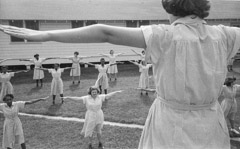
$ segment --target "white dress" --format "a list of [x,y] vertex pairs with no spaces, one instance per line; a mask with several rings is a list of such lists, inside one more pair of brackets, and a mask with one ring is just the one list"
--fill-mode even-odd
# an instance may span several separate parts
[[70,76],[80,76],[81,75],[81,71],[80,64],[79,64],[81,59],[83,58],[77,57],[78,58],[72,57],[74,58],[69,59],[72,60],[72,68],[73,68],[75,69],[71,69],[70,74]]
[[224,116],[226,117],[231,116],[229,117],[232,121],[233,120],[235,119],[235,115],[237,112],[237,106],[236,97],[235,99],[237,91],[240,89],[240,85],[234,84],[236,85],[233,85],[232,89],[228,88],[225,84],[223,87],[222,93],[224,97],[224,98],[221,104],[222,110],[223,108]]
[[138,88],[143,89],[149,88],[149,68],[153,65],[149,64],[148,64],[145,66],[141,64],[139,64],[139,68],[141,73],[140,76],[139,80],[139,84]]
[[101,108],[102,106],[102,102],[105,101],[105,94],[100,94],[102,95],[98,95],[95,100],[90,96],[92,95],[88,95],[83,98],[83,103],[86,105],[87,111],[85,115],[85,120],[83,128],[81,132],[82,135],[83,133],[85,137],[93,136],[92,135],[94,130],[97,125],[101,125],[101,129],[103,127],[104,117],[103,112]]
[[222,88],[227,72],[227,60],[236,54],[240,46],[240,28],[223,26],[224,25],[212,26],[207,25],[205,21],[195,16],[187,16],[183,18],[180,18],[170,25],[154,25],[141,27],[147,47],[146,54],[146,59],[152,63],[153,67],[153,76],[155,81],[157,97],[150,108],[141,137],[138,148],[141,149],[230,149],[230,140],[228,130],[222,109],[217,100],[221,92]]
[[48,69],[49,73],[51,73],[53,78],[52,80],[51,87],[51,95],[56,95],[57,93],[62,94],[63,94],[63,83],[61,77],[61,73],[64,72],[64,69],[58,68],[57,72],[55,69]]
[[0,111],[2,111],[5,118],[3,128],[3,137],[2,148],[5,149],[8,147],[9,148],[13,148],[14,146],[14,144],[21,144],[25,142],[24,139],[22,124],[18,116],[18,114],[19,110],[23,109],[25,105],[25,102],[23,101],[19,101],[17,102],[13,102],[11,108],[5,103],[0,104]]
[[99,65],[95,65],[95,68],[98,69],[99,72],[97,81],[97,85],[102,87],[102,89],[107,89],[109,87],[107,73],[106,73],[109,68],[110,65],[108,64],[103,65],[105,66]]
[[35,69],[34,70],[33,79],[36,80],[43,79],[44,78],[44,74],[43,70],[37,69],[35,68],[42,68],[42,64],[44,60],[45,62],[45,58],[39,58],[38,60],[36,59],[31,59],[30,62],[34,63],[35,67],[34,66]]
[[[118,69],[116,64],[115,65],[111,65],[108,70],[107,73],[114,74],[114,73],[118,73]],[[116,63],[116,58],[118,55],[114,54],[112,55],[110,54],[108,55],[109,59],[109,64],[112,64]]]
[[4,73],[0,73],[0,80],[2,84],[2,87],[0,95],[0,100],[2,101],[5,95],[8,94],[13,94],[14,90],[13,91],[13,87],[10,81],[10,79],[14,76],[14,72],[9,72],[11,73],[6,72],[4,75]]

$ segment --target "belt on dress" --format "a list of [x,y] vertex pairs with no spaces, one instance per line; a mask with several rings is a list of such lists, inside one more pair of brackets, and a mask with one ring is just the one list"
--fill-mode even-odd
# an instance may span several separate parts
[[214,102],[207,104],[196,105],[194,104],[181,104],[171,100],[167,100],[162,98],[163,97],[158,96],[157,99],[161,101],[161,102],[167,106],[172,108],[173,109],[187,111],[194,111],[211,109],[216,105],[217,101],[216,99]]

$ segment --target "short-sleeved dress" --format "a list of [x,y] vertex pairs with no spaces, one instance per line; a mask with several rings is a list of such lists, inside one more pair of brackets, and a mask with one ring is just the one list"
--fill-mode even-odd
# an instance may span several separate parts
[[99,73],[98,75],[98,79],[96,80],[99,80],[95,83],[98,83],[95,85],[101,86],[103,90],[104,89],[107,89],[109,87],[107,74],[107,70],[108,70],[110,65],[108,64],[103,65],[105,66],[99,65],[95,65],[95,68],[98,69]]
[[109,54],[108,56],[109,58],[109,63],[111,66],[109,68],[107,72],[108,73],[112,74],[117,73],[118,73],[118,70],[117,65],[111,65],[112,64],[116,63],[116,57],[119,55],[113,54],[114,55]]
[[143,89],[149,88],[149,68],[153,65],[149,64],[148,64],[145,66],[141,64],[139,64],[139,68],[141,73],[140,75],[139,84],[138,88]]
[[73,57],[69,59],[72,60],[72,68],[73,68],[75,69],[71,69],[70,74],[70,76],[80,76],[81,75],[81,71],[80,64],[79,64],[81,59],[83,59],[79,57],[75,58],[77,57]]
[[65,70],[60,68],[56,70],[54,69],[48,69],[49,73],[51,73],[53,78],[52,80],[51,87],[51,95],[56,95],[57,93],[62,94],[63,94],[63,83],[61,77],[61,73],[64,72],[64,71]]
[[101,108],[102,106],[102,102],[105,101],[105,94],[100,94],[102,95],[98,95],[95,100],[90,96],[92,95],[85,96],[83,99],[83,103],[86,105],[87,111],[85,115],[85,120],[83,128],[81,132],[82,135],[83,133],[85,137],[93,136],[92,135],[94,130],[97,125],[100,125],[102,129],[103,126],[104,118],[103,112]]
[[25,105],[25,102],[21,101],[17,101],[19,102],[13,102],[11,108],[5,103],[0,104],[0,111],[4,112],[3,113],[5,118],[3,128],[3,138],[2,147],[3,149],[8,148],[13,148],[14,146],[14,144],[21,144],[25,142],[24,140],[24,136],[23,131],[22,124],[18,116],[18,114],[19,110],[23,109]]
[[235,119],[235,115],[237,112],[237,106],[236,97],[235,99],[237,91],[240,89],[240,85],[234,84],[236,85],[233,85],[232,89],[228,88],[225,84],[223,87],[222,93],[224,97],[224,98],[221,104],[222,110],[223,108],[224,116],[226,117],[231,116],[229,117],[232,121],[233,120]]
[[15,76],[14,75],[14,72],[9,72],[11,73],[5,72],[7,73],[0,73],[0,80],[2,84],[2,87],[0,95],[0,100],[2,100],[6,94],[13,94],[14,90],[13,91],[13,87],[10,81],[11,77]]
[[195,16],[186,16],[177,20],[170,25],[154,25],[141,27],[147,47],[146,54],[146,59],[152,63],[153,67],[153,76],[155,81],[157,97],[153,103],[149,111],[141,137],[138,148],[141,149],[230,149],[230,140],[226,123],[222,109],[217,100],[221,92],[222,88],[227,72],[227,60],[235,55],[240,47],[240,28],[223,26],[224,25],[212,26],[207,25],[205,21]]
[[33,79],[36,80],[43,79],[44,78],[44,74],[43,70],[37,69],[35,68],[42,68],[42,64],[44,60],[45,62],[45,59],[43,58],[39,58],[38,60],[36,59],[31,59],[30,62],[34,63],[35,67],[34,66],[35,70],[34,68]]

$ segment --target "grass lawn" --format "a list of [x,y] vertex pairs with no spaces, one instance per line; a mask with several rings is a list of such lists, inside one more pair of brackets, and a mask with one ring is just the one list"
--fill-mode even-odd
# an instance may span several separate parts
[[[139,74],[137,66],[130,64],[118,65],[119,70],[118,79],[116,82],[113,81],[109,83],[110,87],[108,91],[124,90],[124,92],[116,95],[110,100],[104,103],[103,110],[106,121],[125,123],[144,124],[149,109],[154,99],[155,95],[151,92],[148,97],[145,95],[141,96],[140,91],[136,89],[138,85]],[[32,149],[38,148],[41,149],[47,148],[70,149],[82,148],[84,144],[83,138],[79,137],[79,133],[82,128],[83,123],[59,121],[54,121],[35,118],[21,117],[24,127],[27,146]],[[81,102],[65,101],[64,104],[60,104],[59,95],[54,106],[52,103],[52,98],[45,102],[40,102],[33,105],[27,106],[23,112],[34,114],[39,114],[55,116],[72,117],[84,118],[86,110],[85,106]],[[49,73],[45,72],[44,85],[42,88],[35,88],[36,85],[32,78],[33,71],[28,71],[30,72],[17,74],[13,77],[11,81],[14,87],[15,93],[15,100],[26,100],[48,96],[50,93],[50,86],[52,78]],[[108,148],[136,148],[140,137],[141,131],[140,129],[129,129],[117,127],[104,126],[103,133],[105,145]],[[63,73],[62,77],[64,84],[64,96],[82,96],[87,94],[87,89],[95,83],[98,74],[97,70],[92,67],[87,68],[82,68],[81,83],[80,85],[72,85],[72,81],[69,75],[69,70]],[[240,118],[240,109],[236,116],[236,126],[239,126]],[[237,83],[240,84],[240,75],[234,72],[234,76],[238,78]],[[234,65],[234,70],[239,70],[240,66],[239,62]],[[233,142],[233,148],[240,148],[239,143]],[[2,124],[3,120],[0,121],[0,133],[2,133]],[[240,101],[237,97],[238,106],[240,106]],[[153,82],[151,79],[151,85],[153,88]],[[233,73],[229,73],[228,75],[233,75]]]
[[[42,118],[31,118],[33,117],[20,116],[23,126],[25,138],[26,145],[28,149],[86,149],[88,144],[86,140],[79,134],[83,126],[83,123],[63,121],[53,120],[49,120]],[[104,145],[106,149],[112,149],[112,148],[116,149],[120,148],[129,149],[133,149],[137,148],[141,133],[141,129],[124,128],[118,127],[112,127],[104,124],[102,138]],[[0,113],[0,140],[2,140],[3,115]],[[94,134],[94,147],[97,148],[98,144],[96,134]],[[19,146],[16,145],[16,148],[19,149]]]

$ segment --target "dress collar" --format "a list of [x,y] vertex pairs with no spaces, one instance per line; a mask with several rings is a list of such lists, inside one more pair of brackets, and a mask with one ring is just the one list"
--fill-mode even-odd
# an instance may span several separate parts
[[187,24],[185,25],[189,24],[187,25],[194,24],[207,24],[206,21],[200,18],[195,15],[190,15],[188,16],[182,17],[174,21],[174,22],[171,24],[175,26],[179,24]]

